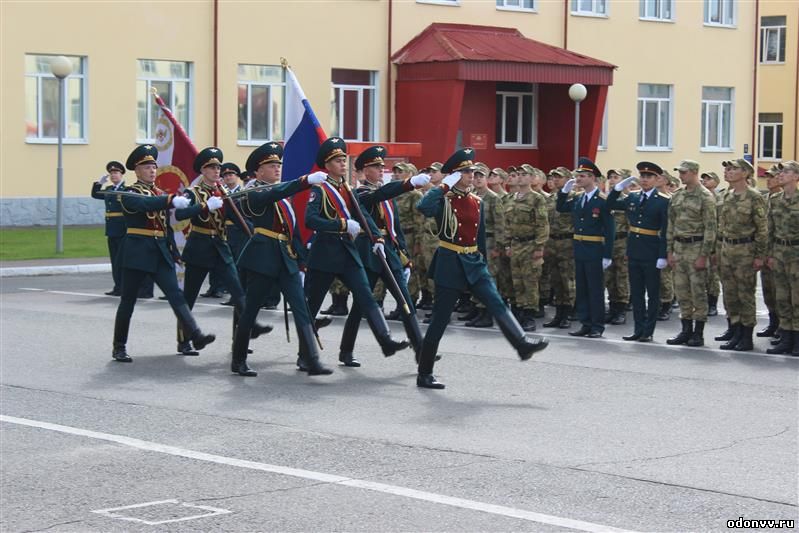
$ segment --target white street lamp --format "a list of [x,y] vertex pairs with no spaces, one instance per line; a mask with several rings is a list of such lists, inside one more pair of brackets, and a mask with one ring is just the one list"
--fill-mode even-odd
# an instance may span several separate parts
[[574,145],[574,168],[577,168],[579,153],[579,136],[580,102],[586,98],[587,94],[587,89],[583,84],[575,83],[570,86],[568,92],[570,99],[575,102],[575,122]]
[[64,125],[64,102],[65,96],[64,83],[64,79],[70,75],[72,71],[72,63],[67,57],[61,56],[56,56],[51,59],[50,64],[51,72],[59,81],[58,91],[59,93],[58,116],[58,151],[57,174],[56,219],[56,253],[63,253],[63,179],[62,156]]

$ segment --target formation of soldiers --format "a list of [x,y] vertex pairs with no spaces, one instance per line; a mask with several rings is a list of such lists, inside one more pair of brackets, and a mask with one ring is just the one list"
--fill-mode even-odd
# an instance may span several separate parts
[[[246,162],[246,175],[215,146],[202,150],[193,162],[200,182],[177,195],[164,193],[155,186],[157,150],[149,145],[137,147],[124,165],[113,161],[106,167],[113,185],[101,191],[105,176],[92,186],[92,197],[104,199],[116,294],[121,296],[115,322],[112,355],[117,362],[132,362],[126,346],[133,306],[150,279],[160,287],[178,318],[178,353],[193,356],[216,339],[199,328],[190,310],[209,272],[230,291],[233,308],[231,371],[242,376],[258,375],[248,364],[249,341],[274,329],[257,321],[258,310],[282,297],[292,313],[299,342],[297,367],[313,376],[333,373],[319,360],[317,329],[330,323],[316,318],[328,290],[334,295],[329,314],[348,314],[340,345],[339,363],[359,368],[355,344],[361,318],[365,318],[385,357],[412,346],[418,366],[417,386],[425,388],[445,388],[432,374],[441,339],[453,312],[470,327],[491,327],[495,322],[523,362],[548,345],[540,336],[529,336],[548,304],[556,311],[543,327],[568,329],[575,319],[582,325],[570,335],[594,339],[602,337],[606,324],[625,325],[628,306],[633,306],[634,329],[625,341],[652,342],[657,320],[667,320],[675,303],[680,308],[681,331],[667,344],[703,347],[706,318],[715,313],[720,279],[728,323],[727,331],[716,337],[724,350],[753,350],[756,274],[761,273],[770,322],[758,335],[774,337],[769,353],[799,355],[799,199],[796,194],[799,162],[776,163],[767,173],[769,191],[764,195],[753,188],[754,169],[744,158],[723,162],[727,191],[716,191],[720,179],[713,173],[700,173],[698,162],[685,160],[675,167],[679,180],[653,162],[640,162],[635,169],[610,169],[605,176],[592,161],[582,158],[574,170],[559,166],[546,173],[530,165],[492,169],[476,160],[472,148],[458,150],[444,163],[435,162],[420,170],[408,162],[394,165],[390,182],[383,179],[387,149],[376,145],[357,155],[354,165],[358,183],[354,189],[348,181],[347,149],[345,141],[333,136],[320,146],[314,173],[281,183],[282,146],[269,142],[255,149]],[[300,191],[310,191],[304,222],[314,234],[308,243],[303,242],[291,198]],[[175,246],[170,211],[175,219],[191,221],[191,229],[181,255]],[[393,339],[387,320],[401,320],[408,340]],[[186,266],[185,288],[179,289],[174,266],[180,260]],[[417,309],[430,310],[426,335],[419,328]],[[381,305],[387,290],[398,306],[385,316]],[[120,182],[126,168],[136,173],[137,181],[128,187]]]

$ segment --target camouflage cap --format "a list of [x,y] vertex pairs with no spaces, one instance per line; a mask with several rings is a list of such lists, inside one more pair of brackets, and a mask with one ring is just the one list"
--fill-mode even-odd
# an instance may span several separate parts
[[741,168],[747,171],[751,174],[754,174],[754,169],[751,163],[743,158],[738,159],[730,160],[722,162],[722,166],[726,167]]
[[523,173],[529,174],[533,174],[535,173],[535,169],[532,165],[525,163],[521,165],[520,166],[517,170]]
[[498,167],[491,170],[491,173],[497,174],[499,176],[504,180],[507,180],[508,176],[507,172],[503,169],[500,167]]
[[706,172],[701,174],[700,178],[704,180],[708,178],[709,178],[717,182],[721,181],[716,173],[711,171],[712,172]]
[[405,168],[405,171],[410,173],[411,177],[416,175],[420,173],[419,172],[416,166],[411,163],[406,163],[404,164]]
[[777,175],[781,173],[781,168],[780,170],[779,164],[772,164],[771,167],[764,171],[764,174],[766,174],[768,178],[772,178],[777,176]]
[[674,168],[675,171],[698,171],[700,167],[698,162],[691,160],[682,160],[677,167]]
[[793,160],[780,163],[776,165],[779,169],[780,172],[785,170],[790,171],[795,173],[799,173],[799,162]]
[[392,170],[397,169],[401,172],[406,172],[407,170],[406,163],[402,162],[397,162],[392,166]]
[[474,171],[476,173],[480,173],[484,176],[487,177],[490,172],[490,170],[487,165],[481,162],[479,162],[474,165],[475,166]]
[[566,179],[572,179],[572,173],[568,168],[560,166],[549,171],[549,175]]
[[441,171],[443,164],[439,162],[434,162],[430,164],[428,168],[432,170],[439,171]]
[[611,169],[607,171],[607,176],[609,177],[614,174],[619,176],[620,178],[625,179],[628,177],[630,177],[632,173],[630,169],[618,168],[620,169]]

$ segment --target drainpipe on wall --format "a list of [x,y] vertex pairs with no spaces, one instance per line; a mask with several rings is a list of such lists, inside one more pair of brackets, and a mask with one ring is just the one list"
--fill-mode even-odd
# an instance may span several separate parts
[[563,38],[563,49],[566,50],[568,49],[568,31],[569,9],[569,4],[570,0],[564,0],[564,15]]
[[393,142],[392,121],[392,65],[391,61],[392,49],[392,28],[393,2],[392,0],[388,0],[387,35],[387,78],[386,85],[387,105],[386,120],[387,136],[388,142]]
[[799,32],[797,32],[797,54],[795,63],[796,67],[795,85],[794,87],[795,91],[794,102],[794,137],[793,160],[799,160]]
[[213,146],[218,146],[218,0],[214,0],[213,3],[213,94]]
[[758,58],[759,28],[759,8],[760,0],[755,0],[755,18],[754,22],[755,28],[754,34],[753,71],[753,85],[752,108],[752,131],[751,135],[752,143],[752,154],[753,168],[757,168],[757,124],[757,99],[758,77]]

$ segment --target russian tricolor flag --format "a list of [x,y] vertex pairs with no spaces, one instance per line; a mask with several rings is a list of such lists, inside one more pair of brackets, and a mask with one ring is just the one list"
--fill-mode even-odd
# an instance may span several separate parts
[[[318,150],[327,137],[312,109],[298,81],[291,68],[287,66],[286,72],[285,139],[282,170],[282,181],[294,180],[311,172],[316,169],[315,161]],[[307,242],[312,232],[307,229],[304,222],[305,208],[309,195],[308,190],[295,195],[292,199],[303,241]]]

